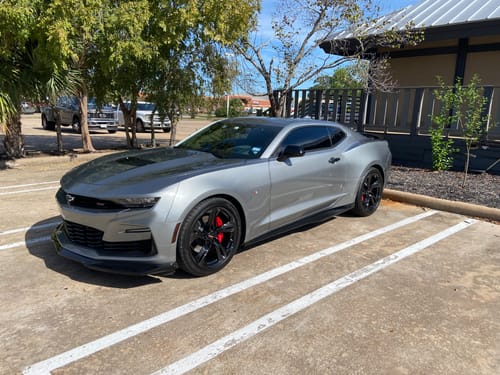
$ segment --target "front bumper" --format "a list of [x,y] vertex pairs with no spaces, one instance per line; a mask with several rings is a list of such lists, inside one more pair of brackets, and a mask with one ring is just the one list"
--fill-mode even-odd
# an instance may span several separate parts
[[101,121],[94,119],[88,121],[88,125],[89,129],[103,129],[115,131],[118,129],[118,125],[116,122],[102,121]]
[[64,257],[78,262],[91,269],[111,273],[131,275],[172,274],[177,268],[176,262],[166,262],[156,257],[144,258],[109,258],[96,256],[92,256],[93,251],[89,251],[88,254],[83,255],[81,247],[72,243],[66,234],[64,228],[64,222],[55,229],[52,235],[52,239],[58,254]]
[[[153,126],[155,129],[170,130],[171,128],[171,123],[169,122],[167,122],[153,121]],[[151,128],[151,124],[149,122],[144,124],[146,128]]]

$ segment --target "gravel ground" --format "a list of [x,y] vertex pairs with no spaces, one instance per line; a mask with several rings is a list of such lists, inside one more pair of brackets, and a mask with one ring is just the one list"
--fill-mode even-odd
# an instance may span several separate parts
[[500,176],[488,174],[468,174],[467,180],[464,188],[462,185],[464,172],[444,171],[432,171],[424,169],[401,167],[393,167],[386,187],[390,189],[430,196],[438,198],[469,203],[486,206],[494,208],[500,208]]

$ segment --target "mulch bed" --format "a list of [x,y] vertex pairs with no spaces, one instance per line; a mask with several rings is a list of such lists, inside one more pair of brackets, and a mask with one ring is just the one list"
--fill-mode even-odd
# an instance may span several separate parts
[[447,200],[463,202],[495,208],[500,208],[500,176],[486,173],[469,173],[464,187],[463,184],[464,172],[451,171],[433,171],[425,169],[402,167],[392,166],[391,173],[386,187],[390,189],[430,196]]

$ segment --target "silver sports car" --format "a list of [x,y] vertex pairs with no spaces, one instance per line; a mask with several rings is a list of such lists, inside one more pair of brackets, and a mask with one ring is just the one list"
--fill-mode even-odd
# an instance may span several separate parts
[[350,210],[356,215],[368,216],[377,209],[391,165],[391,154],[386,142],[365,136],[335,123],[321,121],[247,117],[223,120],[210,124],[171,148],[132,151],[105,156],[73,169],[61,179],[61,187],[56,196],[63,221],[52,235],[59,255],[78,261],[91,269],[128,274],[156,274],[173,272],[178,267],[196,276],[212,274],[226,266],[240,247],[285,230]]

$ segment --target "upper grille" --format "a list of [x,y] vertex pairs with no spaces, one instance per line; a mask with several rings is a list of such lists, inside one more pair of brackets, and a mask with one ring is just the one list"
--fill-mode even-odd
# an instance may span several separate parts
[[112,112],[89,112],[88,114],[88,118],[99,118],[114,119],[114,113]]
[[121,209],[125,208],[121,205],[110,201],[104,200],[88,197],[78,195],[68,194],[61,189],[57,192],[57,199],[60,203],[65,204],[72,206],[91,209]]
[[107,242],[102,240],[103,232],[94,228],[67,221],[64,222],[65,233],[72,242],[97,250],[102,255],[118,255],[121,253],[126,256],[149,256],[155,253],[152,239],[138,241],[118,242]]

